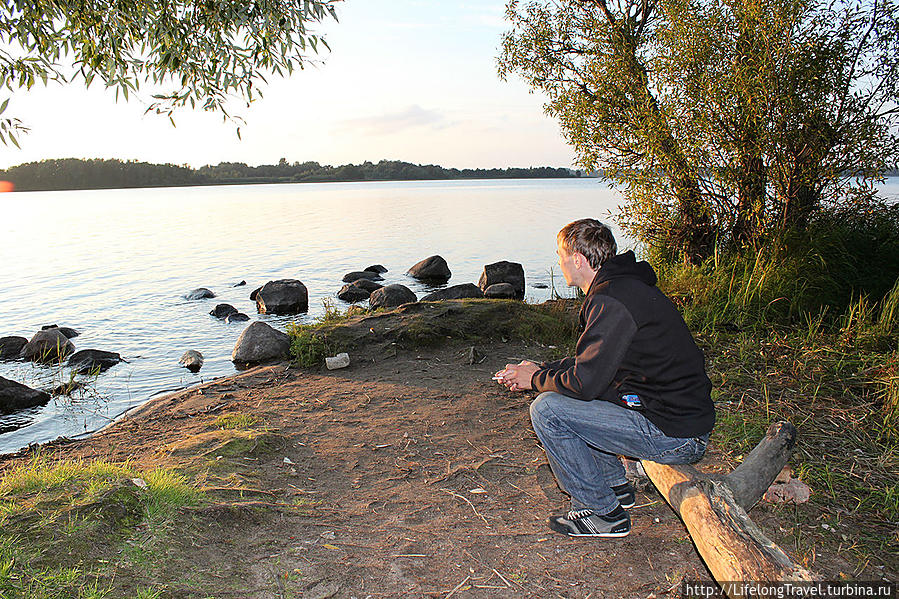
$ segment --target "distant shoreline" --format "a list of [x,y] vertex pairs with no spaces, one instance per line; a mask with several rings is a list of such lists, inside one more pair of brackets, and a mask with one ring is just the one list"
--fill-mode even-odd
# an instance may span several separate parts
[[69,158],[48,160],[22,164],[0,172],[0,180],[11,181],[16,191],[51,191],[230,185],[298,183],[467,180],[538,179],[597,177],[596,174],[564,168],[540,167],[493,169],[464,169],[446,168],[435,165],[420,165],[398,161],[365,162],[360,165],[350,164],[335,167],[314,162],[288,163],[283,159],[276,165],[263,165],[252,167],[242,163],[222,163],[197,169],[186,166],[129,161],[94,159],[90,160]]

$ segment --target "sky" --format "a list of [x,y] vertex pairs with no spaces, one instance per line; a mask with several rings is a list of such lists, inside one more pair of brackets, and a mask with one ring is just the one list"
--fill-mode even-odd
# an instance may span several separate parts
[[112,158],[200,166],[222,162],[243,162],[251,165],[307,161],[333,165],[387,159],[460,168],[492,167],[573,166],[574,154],[562,138],[558,125],[543,113],[544,97],[532,93],[516,76],[505,82],[497,76],[496,62],[502,33],[505,29],[503,0],[348,0],[337,6],[339,22],[330,20],[319,27],[331,48],[323,63],[296,72],[288,79],[272,78],[263,90],[264,98],[236,111],[245,119],[239,140],[233,122],[223,122],[220,114],[184,109],[175,114],[175,128],[165,117],[144,113],[149,96],[116,101],[114,92],[95,85],[86,90],[81,82],[15,91],[4,117],[19,117],[32,131],[20,139],[21,150],[0,145],[0,168],[51,158]]

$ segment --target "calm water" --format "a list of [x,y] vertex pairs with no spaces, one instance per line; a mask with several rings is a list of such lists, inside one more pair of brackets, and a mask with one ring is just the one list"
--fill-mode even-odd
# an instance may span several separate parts
[[[552,284],[550,270],[555,264],[555,234],[566,222],[588,216],[607,220],[620,198],[597,179],[577,180],[309,184],[22,193],[1,195],[0,334],[30,337],[45,324],[75,327],[82,335],[73,339],[77,349],[101,349],[120,353],[127,361],[100,375],[88,393],[54,399],[45,407],[0,417],[0,452],[14,451],[31,443],[93,431],[156,394],[236,372],[229,358],[237,338],[247,323],[226,324],[207,314],[218,303],[227,303],[282,330],[289,321],[307,321],[322,313],[326,298],[344,306],[335,296],[344,274],[379,262],[389,269],[384,283],[404,283],[421,297],[431,290],[403,274],[416,262],[435,253],[445,257],[453,274],[448,285],[477,281],[484,264],[506,259],[525,265],[527,301],[543,301],[551,291],[533,287],[534,283]],[[268,280],[293,277],[304,282],[310,293],[310,314],[294,317],[257,315],[248,293]],[[69,370],[16,362],[0,362],[0,375],[44,390],[69,380]],[[206,361],[199,374],[191,374],[177,364],[187,349],[200,350]],[[213,289],[218,298],[189,302],[180,296],[198,286]],[[558,274],[555,285],[565,285]],[[247,286],[232,287],[243,279]]]

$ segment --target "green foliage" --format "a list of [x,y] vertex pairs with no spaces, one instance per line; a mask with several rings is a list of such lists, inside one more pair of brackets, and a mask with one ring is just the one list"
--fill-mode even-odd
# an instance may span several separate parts
[[724,251],[700,266],[682,264],[663,252],[650,252],[649,258],[659,272],[664,289],[680,306],[689,325],[697,330],[709,330],[725,322],[744,326],[808,323],[837,323],[840,318],[866,323],[866,330],[881,339],[896,335],[899,295],[895,288],[899,275],[899,205],[870,203],[861,208],[856,206],[818,212],[803,232],[794,231],[756,250],[750,249]]
[[716,245],[759,247],[793,229],[803,229],[822,205],[847,202],[871,192],[872,184],[899,161],[899,66],[899,6],[893,0],[835,4],[822,0],[669,0],[527,2],[510,1],[506,12],[512,29],[504,35],[499,67],[502,77],[515,73],[547,96],[546,112],[557,119],[584,169],[599,169],[622,188],[628,201],[620,220],[643,242],[698,262],[711,256]]
[[[0,84],[9,89],[30,88],[37,83],[83,81],[88,87],[95,79],[127,99],[145,83],[170,90],[155,94],[148,110],[169,115],[177,108],[187,105],[225,113],[228,99],[235,96],[248,104],[260,95],[258,84],[272,74],[289,74],[309,61],[307,52],[317,52],[319,44],[326,46],[325,40],[308,28],[331,16],[335,18],[335,0],[310,0],[302,2],[256,2],[249,0],[227,2],[167,0],[110,1],[35,0],[4,3],[0,9],[0,38],[5,44],[0,56]],[[14,119],[5,119],[0,126],[9,135],[23,130]]]

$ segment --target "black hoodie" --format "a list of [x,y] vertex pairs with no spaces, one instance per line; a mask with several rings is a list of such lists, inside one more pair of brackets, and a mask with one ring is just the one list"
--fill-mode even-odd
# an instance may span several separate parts
[[710,432],[715,422],[715,410],[710,396],[711,384],[705,372],[703,356],[676,307],[656,286],[657,278],[649,263],[636,261],[633,252],[628,251],[606,261],[597,273],[588,290],[579,315],[582,332],[577,343],[575,357],[543,364],[532,378],[532,386],[539,391],[553,391],[582,400],[604,400],[639,410],[666,435],[674,437],[694,437]]

